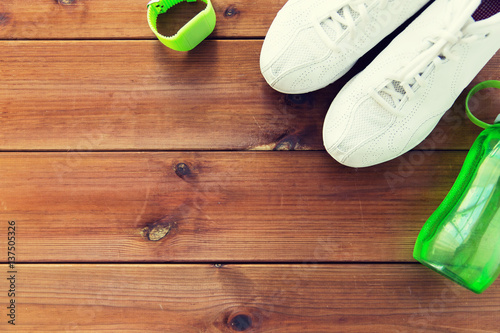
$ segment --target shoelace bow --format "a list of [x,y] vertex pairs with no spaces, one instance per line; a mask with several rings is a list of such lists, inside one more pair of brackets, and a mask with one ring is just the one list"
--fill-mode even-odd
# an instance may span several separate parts
[[426,38],[422,47],[422,52],[411,61],[396,74],[389,79],[389,83],[379,91],[371,91],[371,95],[381,106],[393,113],[398,106],[406,96],[410,100],[415,94],[416,89],[425,85],[425,77],[437,66],[445,61],[454,57],[451,48],[458,43],[465,42],[471,42],[480,38],[476,35],[468,35],[464,34],[463,29],[472,19],[470,14],[479,4],[481,0],[465,0],[460,6],[454,5],[450,2],[447,9],[448,17],[445,21],[444,25],[446,28],[439,31],[433,36]]
[[[356,29],[353,29],[355,25],[357,20],[363,22],[367,22],[369,15],[367,9],[369,3],[374,2],[367,0],[354,0],[345,5],[339,9],[337,9],[329,14],[329,18],[324,21],[326,25],[327,24],[335,31],[336,35],[339,35],[346,30],[350,30],[350,37],[355,39]],[[389,0],[378,0],[381,8],[385,8],[387,5]]]

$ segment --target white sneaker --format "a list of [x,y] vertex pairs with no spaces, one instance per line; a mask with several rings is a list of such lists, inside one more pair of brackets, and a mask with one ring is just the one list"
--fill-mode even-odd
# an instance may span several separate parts
[[305,93],[325,87],[339,78],[349,70],[359,58],[426,4],[430,0],[289,0],[279,12],[273,22],[266,36],[262,49],[260,60],[261,72],[268,83],[276,90],[286,93]]
[[500,48],[500,1],[494,0],[474,0],[435,0],[413,23],[391,42],[368,67],[346,84],[332,103],[325,120],[323,132],[324,143],[327,150],[336,160],[345,165],[353,167],[366,167],[387,161],[396,157],[415,147],[431,132],[445,112],[449,109],[462,91]]

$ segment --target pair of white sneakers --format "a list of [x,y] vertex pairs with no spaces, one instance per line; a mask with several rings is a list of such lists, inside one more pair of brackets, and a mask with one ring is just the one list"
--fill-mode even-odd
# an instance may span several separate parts
[[[390,160],[413,148],[426,138],[463,90],[500,48],[500,0],[435,0],[360,73],[350,80],[337,95],[327,113],[323,129],[324,144],[330,155],[342,164],[353,167],[366,167]],[[325,87],[346,73],[360,57],[430,1],[428,0],[289,0],[277,15],[271,26],[263,44],[260,61],[262,73],[269,85],[280,92],[292,94],[306,93]]]

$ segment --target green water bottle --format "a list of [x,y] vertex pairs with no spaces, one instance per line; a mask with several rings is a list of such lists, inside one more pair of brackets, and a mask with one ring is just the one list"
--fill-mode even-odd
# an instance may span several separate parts
[[500,81],[492,80],[483,82],[474,87],[469,93],[466,100],[466,110],[469,117],[474,123],[484,128],[474,143],[467,156],[463,166],[455,183],[444,200],[424,225],[417,239],[413,255],[416,260],[461,285],[477,293],[481,293],[493,283],[500,273],[500,115],[494,125],[489,125],[479,120],[472,115],[468,107],[469,98],[479,90],[492,87],[500,89]]

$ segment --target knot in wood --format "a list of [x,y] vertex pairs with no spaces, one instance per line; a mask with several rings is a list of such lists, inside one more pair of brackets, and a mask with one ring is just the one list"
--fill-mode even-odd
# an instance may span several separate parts
[[159,241],[169,234],[169,233],[171,229],[171,224],[158,224],[150,226],[144,228],[141,232],[143,236],[149,240],[154,242]]
[[76,0],[56,0],[56,2],[62,5],[69,5],[73,4]]
[[234,5],[229,5],[231,6],[227,7],[224,13],[224,17],[228,17],[229,18],[237,16],[240,12]]
[[251,317],[245,314],[239,314],[232,318],[229,324],[231,328],[235,331],[245,331],[252,327],[252,321]]
[[191,174],[191,171],[188,165],[184,163],[180,163],[176,165],[174,169],[177,176],[181,177],[187,176]]

